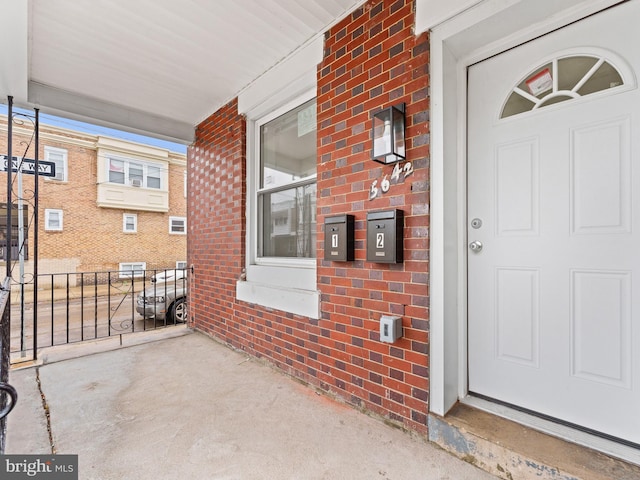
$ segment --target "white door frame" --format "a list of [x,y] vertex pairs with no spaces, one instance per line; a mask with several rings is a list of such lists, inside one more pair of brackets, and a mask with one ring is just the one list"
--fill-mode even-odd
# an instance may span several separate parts
[[437,25],[429,24],[429,0],[418,0],[416,15],[416,35],[431,28],[430,45],[430,74],[431,164],[430,234],[430,412],[444,416],[456,401],[467,396],[467,362],[466,179],[466,130],[467,66],[537,37],[620,2],[620,0],[485,0]]

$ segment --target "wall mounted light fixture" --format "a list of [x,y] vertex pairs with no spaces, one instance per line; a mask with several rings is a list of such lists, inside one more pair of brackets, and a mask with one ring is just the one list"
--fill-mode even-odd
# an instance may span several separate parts
[[405,159],[405,103],[394,105],[375,113],[373,117],[372,136],[373,140],[372,157],[374,160],[384,164],[389,164]]

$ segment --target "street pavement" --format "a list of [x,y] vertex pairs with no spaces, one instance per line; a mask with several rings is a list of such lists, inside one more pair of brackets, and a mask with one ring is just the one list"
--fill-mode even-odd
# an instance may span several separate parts
[[57,347],[41,357],[45,364],[10,371],[10,381],[19,391],[18,404],[8,418],[7,454],[78,454],[79,478],[100,480],[119,479],[155,480],[162,479],[352,479],[411,480],[415,479],[468,480],[496,478],[454,457],[418,436],[399,430],[296,381],[262,362],[219,343],[201,333],[177,326],[142,338],[146,342],[100,352],[100,345]]

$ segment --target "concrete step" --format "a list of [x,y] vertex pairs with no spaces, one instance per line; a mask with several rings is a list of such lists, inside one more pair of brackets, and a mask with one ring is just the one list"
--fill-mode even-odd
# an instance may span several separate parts
[[611,457],[602,453],[549,435],[495,415],[464,404],[458,403],[444,418],[431,414],[429,418],[429,438],[445,450],[505,480],[640,480],[640,466]]

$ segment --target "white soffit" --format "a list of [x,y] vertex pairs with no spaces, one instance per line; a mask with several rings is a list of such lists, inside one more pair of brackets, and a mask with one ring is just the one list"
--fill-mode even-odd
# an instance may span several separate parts
[[524,32],[549,31],[551,25],[561,26],[564,18],[574,12],[577,17],[584,16],[609,6],[622,0],[455,0],[445,7],[430,5],[435,11],[428,10],[430,4],[441,3],[436,0],[417,0],[416,15],[417,23],[416,32],[421,32],[427,29],[441,29],[446,32],[459,30],[458,34],[449,36],[445,34],[448,49],[457,57],[467,56],[471,51],[485,51],[495,42],[503,42],[505,38],[516,37]]
[[31,0],[27,2],[0,0],[3,12],[16,19],[16,24],[0,48],[0,102],[4,102],[7,95],[15,95],[17,105],[41,107],[42,111],[151,134],[188,143],[192,140],[194,126],[234,97],[272,67],[362,4],[363,0],[187,0],[178,2],[171,0]]
[[445,1],[439,0],[417,0],[416,5],[416,32],[422,32],[428,30],[474,5],[483,0],[449,0]]
[[323,55],[324,42],[322,37],[318,37],[311,42],[268,71],[238,95],[238,108],[239,112],[254,118],[265,113],[276,105],[295,98],[307,90],[315,88],[317,81],[316,71],[317,65],[322,61]]
[[10,0],[0,0],[0,8],[2,12],[3,20],[0,30],[0,92],[4,95],[12,95],[20,99],[26,99],[27,93],[28,67],[28,7],[27,2],[17,2]]

